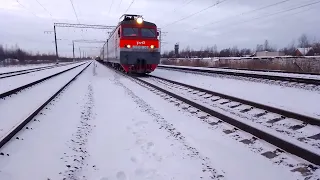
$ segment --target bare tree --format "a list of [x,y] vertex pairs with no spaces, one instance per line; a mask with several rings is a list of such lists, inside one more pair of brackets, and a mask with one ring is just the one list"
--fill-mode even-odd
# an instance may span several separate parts
[[299,40],[299,47],[304,48],[310,47],[309,46],[309,41],[307,36],[305,35],[307,34],[303,34],[299,37],[298,42]]
[[233,48],[231,50],[231,55],[234,56],[239,56],[240,54],[238,49],[237,46],[233,46]]
[[259,51],[263,51],[264,50],[263,45],[259,44],[256,46],[256,51],[258,52]]
[[265,40],[264,45],[264,51],[269,51],[270,47],[269,49],[269,44],[268,40]]
[[2,45],[0,45],[0,61],[4,60],[5,58],[5,53],[4,49]]

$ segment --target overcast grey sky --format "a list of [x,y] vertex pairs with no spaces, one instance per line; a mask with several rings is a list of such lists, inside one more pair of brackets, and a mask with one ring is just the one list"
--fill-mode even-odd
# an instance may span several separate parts
[[[263,43],[265,39],[269,40],[271,45],[280,48],[289,44],[293,39],[297,39],[302,33],[306,33],[311,40],[315,39],[320,39],[320,3],[302,8],[271,16],[269,15],[315,2],[319,2],[320,0],[226,0],[219,4],[183,20],[176,22],[218,2],[218,0],[135,0],[131,6],[127,13],[140,14],[144,16],[145,20],[154,22],[167,33],[163,40],[168,43],[163,44],[163,50],[171,50],[176,42],[179,42],[181,48],[188,46],[198,50],[202,47],[217,45],[219,49],[230,47],[235,45],[241,48],[246,47],[251,48],[255,48],[256,44]],[[15,0],[0,0],[0,44],[11,46],[15,44],[34,52],[54,52],[53,34],[45,34],[44,31],[53,31],[53,22],[59,22],[78,23],[72,7],[70,0],[19,0],[22,6]],[[109,25],[113,26],[117,24],[119,18],[128,8],[133,0],[73,0],[75,9],[81,23]],[[62,55],[71,55],[72,51],[71,41],[75,39],[96,39],[107,40],[106,30],[95,30],[89,29],[85,30],[70,28],[58,28],[59,47],[59,53]],[[77,52],[78,47],[93,54],[98,53],[98,49],[87,47],[98,47],[102,44],[83,44],[77,44]],[[279,4],[262,10],[258,10],[247,14],[241,14],[278,2]]]

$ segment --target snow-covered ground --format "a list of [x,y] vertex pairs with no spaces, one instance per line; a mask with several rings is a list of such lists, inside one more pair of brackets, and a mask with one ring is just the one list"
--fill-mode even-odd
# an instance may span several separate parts
[[0,94],[11,90],[30,83],[38,80],[52,75],[57,73],[68,69],[79,65],[79,63],[77,63],[73,64],[59,67],[51,68],[53,69],[48,69],[41,71],[34,72],[19,76],[9,77],[11,78],[0,79]]
[[216,71],[233,72],[248,74],[252,74],[269,75],[275,76],[292,77],[301,78],[316,79],[320,79],[320,75],[312,75],[300,74],[288,73],[270,72],[253,71],[241,70],[226,69],[220,68],[214,68],[198,67],[182,66],[164,65],[159,65],[159,67],[163,66],[164,67],[177,67],[183,69],[202,69],[209,70],[213,72]]
[[[1,149],[0,162],[0,179],[12,179],[16,180],[33,179],[73,179],[106,180],[179,179],[183,180],[190,179],[271,180],[281,180],[304,179],[299,172],[294,173],[289,170],[296,167],[293,159],[291,167],[280,165],[288,161],[288,157],[284,153],[278,157],[280,162],[274,162],[251,150],[247,145],[236,140],[230,135],[220,131],[222,127],[214,128],[203,122],[197,117],[188,113],[151,91],[99,64],[94,64],[97,66],[92,65],[39,115],[21,132],[8,144]],[[270,150],[275,150],[275,147],[267,145],[263,142],[257,142],[251,146],[258,145]],[[239,136],[252,137],[243,133]]]
[[156,76],[191,85],[229,95],[252,101],[261,103],[295,112],[318,118],[320,118],[320,108],[319,110],[320,92],[318,91],[308,91],[301,89],[281,86],[277,86],[268,84],[246,81],[237,80],[228,78],[207,76],[188,73],[161,69],[157,69],[151,74]]
[[[29,64],[25,65],[9,66],[0,66],[0,73],[4,73],[14,71],[24,70],[26,69],[37,68],[44,67],[48,66],[55,65],[55,63],[47,63],[45,64]],[[58,63],[61,64],[70,64],[70,62],[61,62],[63,63]]]
[[169,83],[166,81],[151,77],[143,78],[141,79],[143,80],[182,97],[189,100],[220,113],[220,114],[224,114],[241,122],[255,128],[272,135],[287,142],[289,142],[301,148],[320,155],[320,144],[318,140],[312,139],[308,139],[309,135],[310,136],[316,135],[320,133],[320,127],[316,126],[308,125],[308,127],[299,128],[298,130],[291,128],[296,125],[300,126],[303,125],[303,122],[296,120],[292,119],[288,119],[278,122],[272,123],[268,123],[268,121],[279,117],[281,116],[271,113],[264,116],[257,117],[256,115],[265,111],[256,109],[248,112],[242,113],[242,110],[250,108],[251,107],[247,105],[239,106],[234,108],[230,108],[230,106],[240,104],[235,102],[234,104],[230,103],[223,104],[229,100],[223,99],[216,101],[214,101],[220,97],[209,95],[211,94],[203,95],[206,93],[197,91],[192,91],[189,89],[184,89],[180,86],[173,83]]
[[55,93],[86,66],[81,66],[55,77],[37,85],[31,87],[16,94],[11,96],[4,99],[0,99],[0,109],[3,110],[0,114],[0,139],[1,139],[14,128],[38,108]]

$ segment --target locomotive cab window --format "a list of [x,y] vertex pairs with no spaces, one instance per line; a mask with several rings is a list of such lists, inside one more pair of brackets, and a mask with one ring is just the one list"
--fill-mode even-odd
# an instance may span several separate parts
[[123,36],[135,37],[138,36],[138,28],[123,28],[122,32],[123,30]]
[[142,28],[141,31],[141,36],[144,37],[154,38],[157,37],[157,33],[156,33],[155,29],[147,28]]

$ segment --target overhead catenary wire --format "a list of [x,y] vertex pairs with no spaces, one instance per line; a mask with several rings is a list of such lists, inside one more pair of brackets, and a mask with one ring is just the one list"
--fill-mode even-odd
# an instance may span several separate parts
[[129,6],[126,10],[124,14],[128,13],[127,12],[131,7],[135,0],[132,0],[132,1]]
[[120,2],[118,6],[118,10],[120,8],[122,1],[123,0],[120,0]]
[[200,28],[198,27],[203,27],[214,24],[224,21],[224,20],[232,18],[237,17],[248,14],[262,10],[272,7],[285,3],[291,0],[284,0],[279,2],[278,2],[264,6],[253,10],[248,11],[232,16],[230,16],[221,20],[216,21],[200,26],[193,28],[193,30],[196,29]]
[[[306,7],[307,7],[320,3],[320,0],[306,4],[295,7],[281,11],[275,12],[276,13],[264,14],[264,15],[249,19],[244,21],[240,21],[236,23],[234,23],[231,25],[225,25],[228,27],[236,25],[245,23],[260,19],[261,19],[273,16],[284,13],[299,9]],[[304,10],[304,11],[298,12],[301,13],[305,11],[307,10]],[[215,28],[218,29],[220,28]],[[310,10],[309,8],[308,10]]]
[[181,8],[187,5],[193,1],[195,0],[190,0],[188,1],[184,1],[186,2],[182,3],[182,5],[175,8],[173,11],[174,12],[178,9],[176,8]]
[[80,22],[77,14],[73,3],[73,0],[70,0],[70,2],[71,4],[75,15],[78,23],[80,24]]
[[[290,16],[293,16],[294,15],[303,13],[308,11],[314,8],[312,7],[310,8],[309,8],[306,10],[299,11],[291,14],[287,14]],[[232,30],[227,32],[225,31],[224,31],[221,33],[211,36],[210,37],[216,36],[220,36],[222,34],[232,33],[234,31]],[[239,22],[239,23],[231,25],[232,26],[227,26],[229,27],[232,27],[233,26],[241,23],[246,23],[244,22]],[[247,22],[249,22],[248,20]]]
[[[76,17],[78,24],[80,24],[80,22],[77,14],[74,6],[73,0],[70,0],[71,6],[72,4],[73,11]],[[83,30],[81,33],[82,38],[84,38],[83,34]]]
[[112,0],[111,5],[109,9],[108,15],[109,14],[112,8],[114,1],[115,0]]
[[187,16],[175,21],[164,26],[161,28],[165,28],[166,27],[174,24],[189,18],[200,13],[205,11],[222,3],[228,0],[223,0],[219,1],[219,0],[217,2],[203,9],[201,9],[201,10],[191,14]]
[[22,4],[17,0],[15,1],[22,7],[31,13],[35,16],[39,18],[41,17],[38,16],[32,11]]
[[52,20],[53,23],[54,21],[54,19],[52,15],[38,0],[35,1],[49,14]]

